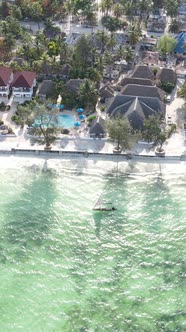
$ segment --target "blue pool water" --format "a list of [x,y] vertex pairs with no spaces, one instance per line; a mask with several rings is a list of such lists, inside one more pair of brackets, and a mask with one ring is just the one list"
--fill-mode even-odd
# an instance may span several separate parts
[[[55,120],[52,121],[51,119],[50,124],[56,126],[56,123],[59,128],[63,128],[68,129],[73,127],[74,125],[75,119],[73,115],[63,114],[59,115],[58,116],[58,122],[57,124]],[[42,122],[42,123],[45,128],[45,123],[46,121],[46,126],[49,120],[49,115],[46,115]],[[38,118],[39,119],[35,119],[35,124],[34,122],[33,126],[38,126],[36,125],[40,124],[40,119]]]
[[74,116],[66,114],[62,114],[60,115],[59,116],[59,127],[66,128],[68,129],[74,126],[75,119]]

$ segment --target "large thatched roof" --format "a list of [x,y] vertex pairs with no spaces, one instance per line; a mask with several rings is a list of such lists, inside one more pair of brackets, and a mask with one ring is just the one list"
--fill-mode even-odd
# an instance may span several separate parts
[[134,84],[128,84],[122,89],[121,93],[124,95],[135,96],[135,97],[140,96],[156,98],[160,99],[162,101],[164,100],[165,94],[162,90],[155,86],[145,86]]
[[161,102],[158,98],[140,97],[128,96],[124,96],[120,94],[118,94],[114,99],[107,111],[107,113],[110,117],[121,116],[127,116],[128,119],[134,129],[142,129],[143,127],[143,123],[145,118],[147,118],[152,115],[156,116],[165,114],[165,104]]

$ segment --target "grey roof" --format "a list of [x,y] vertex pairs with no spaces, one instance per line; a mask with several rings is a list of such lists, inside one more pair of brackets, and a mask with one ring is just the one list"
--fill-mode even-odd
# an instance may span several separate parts
[[103,118],[99,117],[95,119],[94,119],[91,124],[89,133],[91,134],[98,135],[103,135],[101,136],[105,135],[105,131],[104,126],[105,120]]
[[110,85],[108,82],[107,84],[106,84],[100,88],[99,93],[101,98],[112,98],[114,95],[114,90]]
[[120,81],[118,85],[121,86],[125,86],[129,84],[133,84],[149,86],[153,86],[155,84],[151,81],[153,80],[140,78],[128,77],[123,78],[121,81]]
[[161,82],[170,82],[174,84],[176,84],[177,76],[174,70],[170,68],[162,68],[162,69],[158,77]]
[[102,98],[106,98],[104,99],[108,98],[111,98],[115,95],[106,87],[104,90],[100,91],[100,97]]
[[12,59],[14,60],[13,61],[17,63],[17,64],[21,66],[22,65],[24,64],[25,60],[25,59],[20,57],[16,57]]
[[67,76],[68,75],[71,68],[72,67],[68,64],[64,64],[63,66],[49,64],[50,63],[43,63],[41,70],[41,74],[50,75],[60,75],[58,76],[62,75],[63,77],[63,75]]
[[154,78],[154,76],[152,70],[146,65],[137,65],[132,75],[133,78],[141,78],[153,80]]
[[79,91],[80,85],[86,80],[80,79],[70,79],[66,84],[66,86],[69,92],[77,93]]
[[60,72],[61,76],[62,75],[68,76],[69,72],[72,67],[68,64],[64,64],[61,69]]
[[52,94],[55,88],[55,83],[53,81],[49,80],[44,80],[41,84],[39,89],[38,91],[38,95],[43,95],[47,96]]
[[[121,94],[117,94],[119,95],[116,95],[109,107],[108,106],[107,113],[110,117],[112,113],[116,108],[121,106],[122,105],[129,103],[128,106],[129,104],[130,105],[134,99],[134,97],[132,96],[125,96]],[[125,109],[128,109],[128,107],[127,105],[127,108]]]
[[155,28],[162,28],[164,31],[166,24],[166,23],[162,21],[158,21],[157,23],[156,21],[152,23],[152,27]]
[[155,86],[145,86],[133,84],[128,84],[123,88],[121,92],[123,95],[136,96],[153,97],[158,98],[162,101],[164,100],[165,94],[162,90]]
[[144,38],[143,38],[141,42],[144,44],[148,44],[155,45],[157,44],[157,39],[155,38],[146,37]]
[[152,64],[157,65],[159,62],[159,52],[156,52],[144,51],[142,55],[142,59],[143,63],[150,64]]
[[145,118],[147,118],[151,115],[164,115],[165,113],[165,104],[161,102],[158,98],[139,97],[129,96],[124,96],[120,94],[118,94],[114,99],[112,103],[109,107],[107,111],[107,114],[111,117],[120,115],[127,116],[128,119],[131,124],[132,127],[136,129],[142,129],[143,127],[143,123]]
[[59,68],[56,66],[52,65],[48,63],[43,63],[42,65],[41,72],[42,74],[49,75],[55,75],[59,74]]
[[0,125],[0,130],[8,130],[8,126],[6,125],[2,125],[4,124]]

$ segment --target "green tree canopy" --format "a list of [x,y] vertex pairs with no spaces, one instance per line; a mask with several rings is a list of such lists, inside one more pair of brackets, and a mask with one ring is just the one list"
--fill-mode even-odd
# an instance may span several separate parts
[[47,109],[46,105],[44,104],[37,104],[32,108],[32,112],[29,113],[29,116],[27,121],[30,123],[35,123],[35,124],[32,129],[32,133],[38,137],[39,136],[40,138],[36,140],[41,144],[45,144],[46,148],[49,148],[51,144],[55,141],[59,132],[58,121],[58,109]]
[[168,54],[173,52],[177,44],[177,43],[176,39],[171,37],[167,35],[165,35],[163,36],[158,39],[157,46],[158,51],[162,54]]
[[176,126],[174,123],[169,129],[163,128],[161,128],[160,123],[160,119],[156,117],[152,116],[149,117],[149,118],[144,121],[144,130],[142,134],[143,138],[147,141],[150,142],[154,142],[154,144],[159,146],[157,150],[162,151],[162,146],[165,142],[176,130]]
[[185,82],[180,89],[179,88],[177,95],[178,93],[178,96],[182,98],[186,101],[186,82]]
[[95,108],[98,98],[98,94],[97,90],[95,86],[95,83],[88,79],[86,79],[85,82],[82,83],[80,87],[79,98],[80,101],[82,106],[87,106],[89,110],[92,105]]
[[86,70],[86,69],[91,62],[92,56],[91,54],[92,50],[93,47],[89,36],[85,36],[84,33],[78,40],[74,48],[73,55],[73,59],[72,66],[76,67],[78,69],[82,69]]
[[109,137],[113,140],[117,142],[117,150],[124,150],[128,148],[129,146],[129,135],[131,128],[131,127],[127,118],[125,117],[116,117],[106,121],[106,126],[108,133]]
[[147,119],[145,119],[144,124],[144,130],[142,134],[143,138],[148,142],[156,142],[158,137],[159,137],[160,133],[161,133],[160,122],[159,118],[158,118],[154,116],[151,116]]
[[142,34],[140,29],[138,25],[131,25],[129,28],[129,40],[132,45],[135,45],[139,40]]
[[123,22],[118,18],[117,17],[105,16],[104,18],[103,16],[102,23],[106,29],[107,29],[111,32],[116,32],[114,31],[120,30],[123,25]]
[[174,19],[172,19],[170,24],[169,27],[169,31],[172,33],[178,33],[180,28],[180,24],[178,20]]
[[55,141],[59,132],[58,123],[58,109],[48,109],[45,104],[38,103],[34,100],[25,105],[19,105],[18,108],[17,115],[12,115],[12,120],[19,125],[23,126],[26,124],[32,126],[31,130],[31,134],[39,138],[35,139],[41,144],[45,144],[46,148],[50,147],[51,143]]

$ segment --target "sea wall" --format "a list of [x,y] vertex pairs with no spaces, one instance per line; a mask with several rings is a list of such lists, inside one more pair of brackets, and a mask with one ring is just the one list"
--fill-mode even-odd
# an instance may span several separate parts
[[13,148],[9,150],[7,149],[0,150],[0,155],[8,154],[11,155],[24,155],[37,156],[60,157],[83,157],[90,158],[90,159],[95,157],[99,159],[118,160],[130,160],[146,162],[150,162],[150,161],[154,162],[159,161],[176,162],[186,161],[186,155],[174,156],[170,156],[165,155],[163,156],[135,154],[129,154],[121,153],[123,154],[111,153],[94,152],[82,151],[69,151],[55,150],[33,149],[27,149]]

